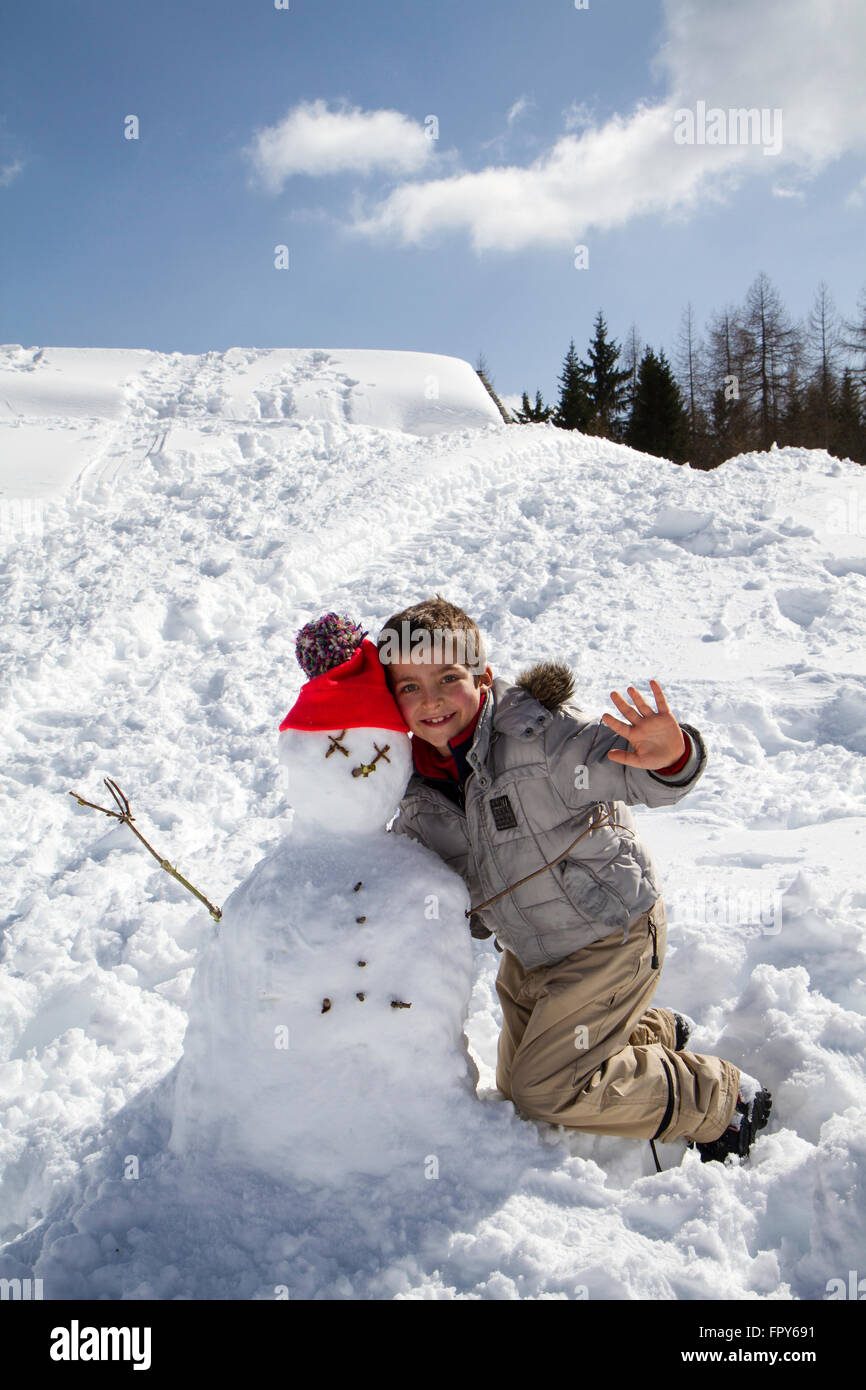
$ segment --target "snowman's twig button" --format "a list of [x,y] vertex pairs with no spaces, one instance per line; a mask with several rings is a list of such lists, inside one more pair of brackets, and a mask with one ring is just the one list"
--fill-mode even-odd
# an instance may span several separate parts
[[410,1008],[412,1003],[408,1003],[401,1000],[391,1000],[391,1008]]

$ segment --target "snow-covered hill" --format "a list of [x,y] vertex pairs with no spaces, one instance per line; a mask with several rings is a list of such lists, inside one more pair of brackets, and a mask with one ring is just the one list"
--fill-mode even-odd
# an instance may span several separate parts
[[[197,356],[9,346],[0,349],[0,582],[2,586],[2,952],[0,962],[0,1276],[43,1278],[45,1297],[270,1299],[281,1285],[295,1298],[824,1298],[828,1281],[859,1267],[866,1242],[866,898],[861,871],[866,820],[866,472],[853,463],[794,448],[738,457],[708,475],[549,426],[506,426],[468,363],[421,353],[234,350]],[[394,1193],[364,1178],[345,1190],[304,1194],[263,1174],[201,1172],[165,1151],[176,1065],[182,1049],[187,989],[212,920],[130,834],[67,793],[109,806],[105,775],[127,792],[141,832],[212,900],[220,904],[286,832],[288,812],[276,760],[277,725],[302,684],[293,649],[297,628],[328,609],[349,614],[374,633],[395,609],[437,590],[469,610],[484,630],[495,674],[513,676],[531,660],[555,655],[573,664],[582,708],[613,712],[609,691],[658,678],[675,714],[701,728],[712,759],[702,782],[678,807],[635,813],[665,883],[670,945],[656,1001],[686,1010],[699,1022],[690,1046],[729,1057],[772,1088],[776,1108],[746,1167],[704,1164],[681,1144],[659,1146],[660,1175],[647,1145],[523,1123],[493,1089],[498,1016],[493,942],[474,942],[475,984],[467,1035],[481,1075],[477,1122],[458,1170]]]
[[81,349],[0,345],[0,497],[50,497],[61,492],[84,471],[89,488],[111,481],[155,448],[195,446],[219,429],[225,442],[235,437],[238,458],[246,457],[247,443],[243,427],[254,424],[260,429],[307,421],[361,424],[423,436],[502,420],[494,404],[469,363],[451,357],[415,352],[344,350],[232,350],[199,355],[165,354],[145,350]]

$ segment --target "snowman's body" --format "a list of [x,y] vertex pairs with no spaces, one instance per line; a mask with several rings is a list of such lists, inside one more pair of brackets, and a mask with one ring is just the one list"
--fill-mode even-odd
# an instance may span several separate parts
[[404,1164],[417,1165],[419,1174],[455,1121],[455,1107],[474,1106],[474,1071],[463,1032],[472,983],[471,939],[465,914],[469,899],[464,881],[436,856],[409,838],[388,835],[384,827],[398,806],[412,767],[408,735],[387,730],[307,732],[289,729],[280,734],[280,753],[295,814],[291,830],[228,898],[216,936],[206,949],[190,990],[190,1019],[177,1078],[171,1146],[177,1152],[199,1148],[218,1160],[246,1163],[276,1176],[331,1183],[353,1172],[383,1174]]

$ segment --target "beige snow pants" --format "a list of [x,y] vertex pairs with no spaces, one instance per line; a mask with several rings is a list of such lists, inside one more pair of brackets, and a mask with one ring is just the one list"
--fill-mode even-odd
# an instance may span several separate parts
[[[738,1095],[739,1069],[722,1058],[675,1050],[675,1018],[670,1010],[648,1007],[657,985],[666,945],[666,915],[662,898],[630,925],[626,943],[620,930],[554,963],[525,971],[514,954],[504,949],[495,986],[503,1011],[496,1075],[496,1086],[529,1118],[597,1133],[667,1141],[683,1137],[703,1142],[717,1138],[732,1120]],[[655,928],[659,968],[651,968]]]

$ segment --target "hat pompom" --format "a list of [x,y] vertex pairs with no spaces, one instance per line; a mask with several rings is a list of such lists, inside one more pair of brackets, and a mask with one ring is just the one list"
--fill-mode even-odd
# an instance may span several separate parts
[[367,632],[349,618],[330,612],[307,624],[297,634],[295,652],[300,666],[309,678],[317,677],[349,660],[360,645]]

